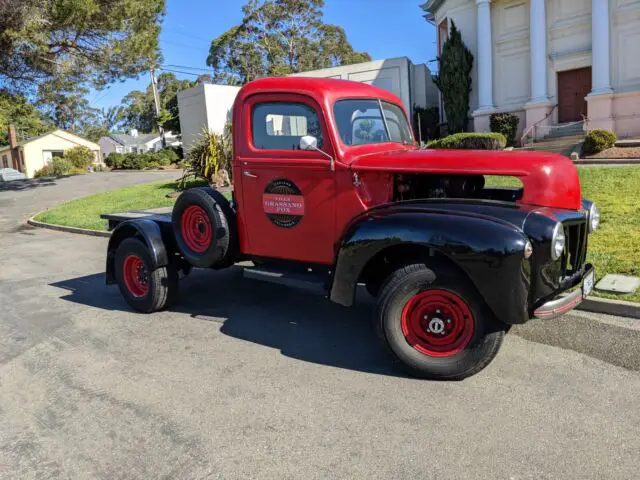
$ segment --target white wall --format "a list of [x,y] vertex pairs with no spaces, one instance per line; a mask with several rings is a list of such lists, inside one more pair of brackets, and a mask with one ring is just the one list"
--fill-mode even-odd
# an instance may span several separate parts
[[226,122],[231,119],[231,112],[235,98],[241,87],[205,84],[182,91],[178,93],[178,106],[184,153],[186,154],[189,150],[198,140],[203,128],[216,133],[222,133]]
[[399,97],[408,111],[412,111],[413,104],[420,106],[437,105],[437,90],[433,82],[429,71],[426,65],[413,65],[407,57],[396,58],[335,67],[299,73],[291,76],[299,76],[321,78],[335,78],[360,82],[370,84],[389,91]]

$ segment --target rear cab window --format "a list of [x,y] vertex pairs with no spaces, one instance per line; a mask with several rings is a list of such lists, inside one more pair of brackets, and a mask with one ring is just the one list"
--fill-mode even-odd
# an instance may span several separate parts
[[316,137],[319,149],[324,147],[324,140],[320,121],[316,111],[307,104],[292,102],[268,102],[256,104],[253,108],[251,121],[252,125],[252,137],[254,148],[262,150],[299,150],[300,140],[303,136],[308,135]]

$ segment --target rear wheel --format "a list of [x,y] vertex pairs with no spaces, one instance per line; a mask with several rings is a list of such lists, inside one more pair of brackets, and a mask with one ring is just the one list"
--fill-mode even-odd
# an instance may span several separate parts
[[500,323],[479,299],[477,293],[463,276],[447,270],[435,272],[423,264],[413,264],[396,269],[381,287],[377,310],[377,324],[380,336],[384,339],[395,360],[412,375],[432,379],[462,379],[475,374],[488,365],[497,353],[502,343],[507,326]]
[[178,274],[173,264],[161,267],[153,268],[153,263],[146,244],[136,238],[127,238],[116,249],[115,266],[116,280],[123,296],[129,305],[135,310],[146,313],[158,311],[168,307],[177,296],[178,286]]

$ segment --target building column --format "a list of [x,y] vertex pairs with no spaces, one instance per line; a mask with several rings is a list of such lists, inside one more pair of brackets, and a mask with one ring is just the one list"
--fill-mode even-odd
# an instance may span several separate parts
[[538,102],[548,102],[547,85],[547,34],[546,23],[545,0],[531,0],[530,5],[530,46],[531,68],[531,103]]
[[[549,114],[554,106],[548,96],[548,85],[547,34],[545,0],[530,0],[530,68],[531,94],[529,102],[525,103],[526,121],[526,129],[535,126],[545,126],[553,124],[553,120]],[[544,129],[532,129],[531,133],[538,139],[544,133]]]
[[475,131],[489,131],[489,115],[494,111],[495,107],[493,103],[493,74],[492,49],[491,12],[490,8],[491,0],[476,0],[477,12],[477,58],[476,56],[477,67],[478,108],[473,114]]
[[614,130],[613,107],[613,91],[611,87],[610,70],[610,33],[609,0],[592,0],[592,91],[586,98],[588,105],[588,129],[597,128],[601,129]]
[[609,0],[592,0],[592,93],[612,93],[610,78],[610,47],[609,24],[610,20],[609,15]]
[[486,109],[493,109],[493,85],[492,72],[493,68],[492,61],[492,42],[490,0],[476,0],[477,10],[477,21],[478,69],[478,88],[479,110]]

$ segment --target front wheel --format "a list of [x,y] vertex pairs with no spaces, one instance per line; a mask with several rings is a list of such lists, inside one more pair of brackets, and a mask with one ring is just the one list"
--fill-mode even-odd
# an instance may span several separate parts
[[478,294],[466,278],[445,269],[441,272],[429,269],[425,264],[413,264],[395,270],[384,283],[380,291],[376,318],[380,336],[384,339],[395,360],[411,375],[424,378],[450,380],[460,380],[476,374],[490,363],[496,355],[504,339],[506,325],[499,323],[478,298]]
[[127,238],[117,247],[115,259],[115,270],[116,278],[120,291],[127,302],[133,309],[145,313],[150,313],[167,308],[176,299],[178,288],[178,276],[175,266],[171,264],[154,269],[151,257],[146,244],[135,238]]

